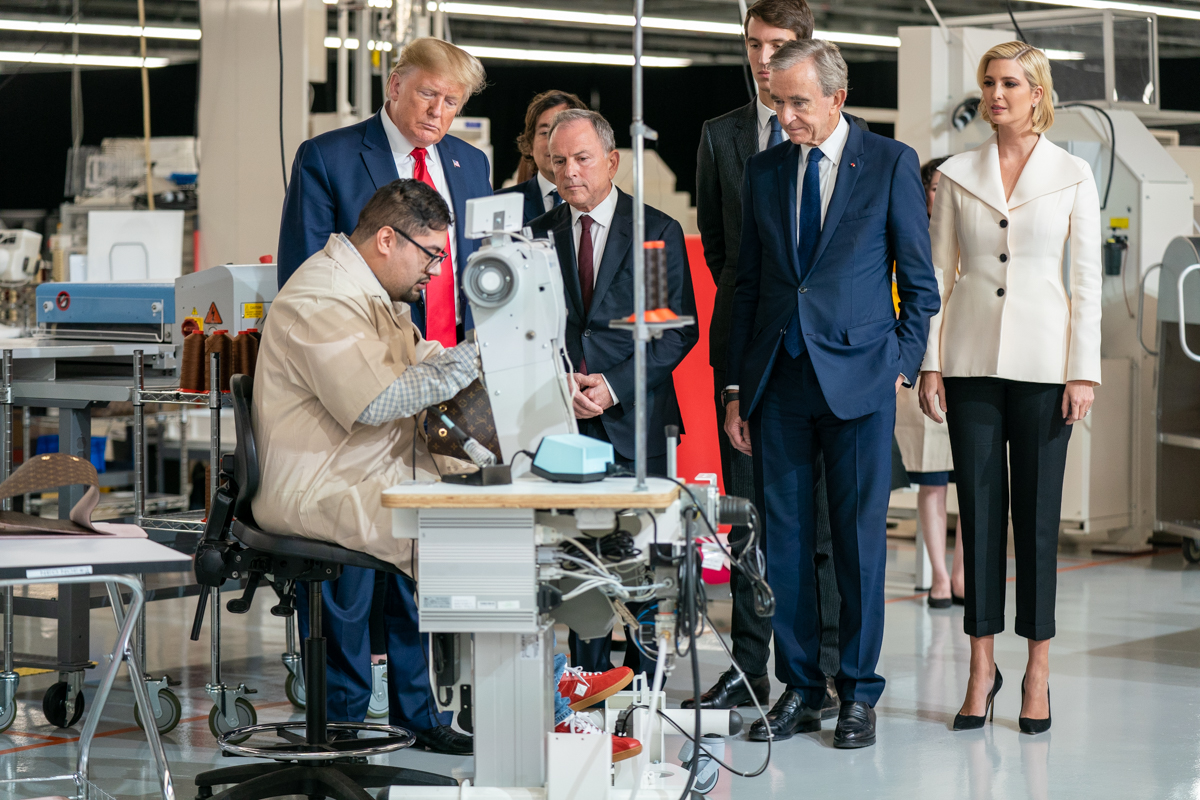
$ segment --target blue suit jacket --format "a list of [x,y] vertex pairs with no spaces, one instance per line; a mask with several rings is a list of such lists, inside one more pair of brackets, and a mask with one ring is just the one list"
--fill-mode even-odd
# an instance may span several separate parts
[[[328,132],[302,143],[297,151],[283,208],[279,244],[278,280],[281,288],[294,271],[310,256],[323,248],[330,234],[340,232],[349,235],[356,226],[359,214],[376,190],[398,179],[395,161],[379,115],[375,114],[366,121]],[[492,194],[487,157],[481,151],[453,136],[446,136],[435,146],[443,169],[453,203],[451,211],[456,221],[464,219],[466,200]],[[465,239],[461,223],[456,228],[456,259],[460,269],[479,244],[479,240]],[[413,320],[424,331],[424,311],[420,304],[413,304]],[[459,286],[465,327],[472,328],[469,306]]]
[[533,178],[518,184],[498,190],[496,194],[507,193],[520,193],[524,195],[523,224],[528,227],[531,222],[546,213],[540,185],[535,174]]
[[[618,189],[617,206],[596,277],[590,313],[584,314],[569,204],[563,203],[530,224],[537,238],[553,238],[559,259],[567,301],[566,349],[577,370],[584,358],[590,374],[604,374],[620,402],[600,417],[614,449],[623,457],[631,459],[635,456],[634,367],[634,344],[630,331],[609,328],[609,321],[633,315],[633,199]],[[648,343],[646,353],[647,395],[647,456],[654,457],[666,453],[665,425],[683,425],[671,374],[700,338],[696,324],[669,331]],[[667,257],[670,309],[680,316],[695,316],[695,301],[682,228],[678,222],[648,205],[645,209],[645,238],[649,241],[664,240]]]
[[[860,417],[895,402],[894,382],[901,373],[914,383],[926,348],[930,317],[941,307],[932,264],[924,193],[915,150],[899,142],[862,130],[851,123],[834,190],[808,275],[800,275],[797,239],[797,187],[800,146],[787,142],[751,157],[746,164],[742,195],[743,225],[729,343],[727,381],[742,390],[741,417],[748,418],[762,397],[789,318],[798,307],[803,339],[830,410],[842,420]],[[901,305],[897,320],[890,289],[894,263]]]

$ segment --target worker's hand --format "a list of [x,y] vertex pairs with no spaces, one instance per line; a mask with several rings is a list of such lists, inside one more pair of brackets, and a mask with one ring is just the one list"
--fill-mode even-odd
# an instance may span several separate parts
[[582,392],[599,407],[605,411],[615,405],[607,382],[601,374],[580,376],[587,381],[581,385],[587,386]]
[[604,408],[597,404],[585,391],[593,386],[591,380],[594,376],[576,373],[571,375],[572,381],[572,401],[576,419],[589,419],[599,416],[604,413]]
[[740,403],[736,400],[732,400],[726,406],[725,421],[724,428],[734,448],[747,455],[752,455],[752,449],[750,440],[748,423],[740,418]]
[[1083,419],[1089,412],[1094,400],[1094,393],[1093,388],[1096,384],[1090,381],[1067,381],[1063,397],[1062,410],[1066,425],[1070,425]]
[[936,371],[921,371],[918,386],[918,392],[920,407],[924,414],[937,423],[943,423],[943,418],[938,412],[946,413],[947,409],[945,397],[945,389],[941,373]]

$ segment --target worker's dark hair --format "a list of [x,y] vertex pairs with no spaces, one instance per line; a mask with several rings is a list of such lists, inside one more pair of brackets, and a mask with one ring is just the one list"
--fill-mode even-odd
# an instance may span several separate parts
[[744,33],[748,38],[748,26],[751,18],[757,18],[766,25],[792,31],[798,40],[812,39],[814,27],[814,15],[805,0],[758,0],[747,11],[744,23]]
[[930,190],[934,174],[937,170],[949,157],[933,158],[922,165],[920,172],[922,183],[926,192]]
[[545,112],[555,107],[564,105],[569,109],[587,109],[586,104],[575,94],[559,90],[549,90],[538,94],[530,102],[526,110],[524,130],[515,140],[523,162],[527,162],[532,171],[537,169],[533,164],[533,144],[537,133],[536,128],[538,120]]
[[427,234],[431,231],[447,231],[451,220],[451,213],[444,199],[436,190],[424,183],[413,179],[400,179],[392,182],[377,190],[360,213],[356,226],[350,238],[356,244],[361,244],[375,235],[382,227],[389,226],[398,229],[411,236]]

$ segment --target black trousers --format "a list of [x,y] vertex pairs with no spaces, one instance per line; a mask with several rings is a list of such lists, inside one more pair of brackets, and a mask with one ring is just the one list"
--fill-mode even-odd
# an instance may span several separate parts
[[[830,526],[823,457],[817,457],[814,488],[816,515],[815,559],[814,568],[817,576],[819,613],[821,622],[820,661],[822,671],[828,676],[837,674],[839,661],[839,624],[840,602],[832,560],[832,536]],[[755,612],[752,584],[739,570],[733,568],[731,576],[732,612],[731,624],[732,654],[749,677],[766,674],[770,654],[771,618],[759,617]],[[715,406],[725,494],[752,500],[756,498],[752,458],[734,449],[724,431],[725,409],[720,399],[721,390],[727,385],[724,371],[714,369]],[[740,557],[748,543],[749,528],[737,525],[728,535],[733,556]],[[761,551],[764,532],[759,531],[757,543]]]
[[1008,525],[1011,510],[1016,568],[1016,634],[1040,641],[1054,637],[1057,554],[1064,473],[1071,427],[1065,424],[1062,413],[1063,385],[1033,383],[994,378],[945,378],[947,418],[957,481],[965,567],[965,633],[978,638],[1004,631]]

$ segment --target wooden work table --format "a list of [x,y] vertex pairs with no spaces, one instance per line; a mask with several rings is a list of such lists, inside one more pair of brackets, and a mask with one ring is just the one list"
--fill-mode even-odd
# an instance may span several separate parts
[[664,510],[679,498],[681,488],[673,482],[660,478],[647,478],[647,491],[634,491],[635,478],[610,478],[590,483],[551,482],[528,473],[508,485],[478,487],[439,482],[409,482],[384,490],[381,504],[387,508],[432,509],[465,508],[538,509],[562,509],[591,508]]

